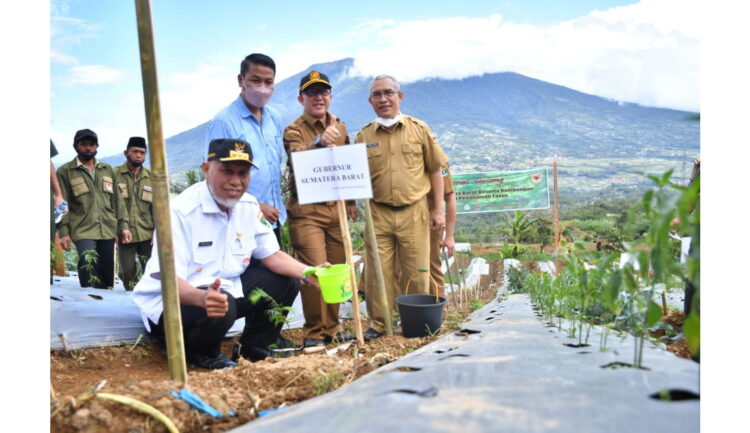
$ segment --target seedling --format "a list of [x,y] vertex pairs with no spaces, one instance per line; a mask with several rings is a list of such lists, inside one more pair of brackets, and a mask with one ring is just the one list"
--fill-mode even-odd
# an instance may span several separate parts
[[87,283],[90,287],[96,287],[100,282],[101,284],[101,279],[94,273],[95,269],[95,266],[99,259],[99,255],[97,251],[93,250],[84,250],[82,254],[85,263],[81,267],[81,269],[87,271],[89,275]]
[[269,307],[265,310],[270,322],[277,326],[288,322],[290,313],[293,311],[292,307],[280,305],[269,295],[263,290],[259,288],[255,288],[247,297],[251,304],[256,305],[262,301],[266,302]]
[[334,390],[341,386],[343,383],[343,378],[341,373],[335,372],[330,372],[326,374],[321,372],[321,375],[313,375],[312,379],[314,391],[313,392],[315,396],[321,395]]

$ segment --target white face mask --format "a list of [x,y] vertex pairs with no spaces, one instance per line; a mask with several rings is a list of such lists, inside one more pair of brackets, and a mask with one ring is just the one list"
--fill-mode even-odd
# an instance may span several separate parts
[[394,125],[400,121],[402,116],[399,114],[394,117],[395,118],[385,119],[380,117],[376,117],[375,121],[384,127],[388,128]]
[[243,91],[246,101],[255,107],[262,107],[266,105],[270,99],[272,95],[273,90],[264,86],[258,87],[246,87]]

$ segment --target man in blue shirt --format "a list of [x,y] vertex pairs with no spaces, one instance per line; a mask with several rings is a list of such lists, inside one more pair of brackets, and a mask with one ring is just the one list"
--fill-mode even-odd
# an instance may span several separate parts
[[204,146],[204,156],[208,153],[208,145],[213,139],[230,138],[243,140],[250,143],[257,167],[252,167],[251,176],[253,180],[247,189],[248,193],[257,198],[260,204],[261,211],[265,217],[273,226],[277,240],[280,244],[280,228],[286,220],[287,214],[281,195],[282,165],[282,158],[285,153],[283,145],[283,139],[280,117],[276,111],[266,105],[273,92],[276,68],[273,60],[264,54],[254,53],[247,56],[241,63],[240,74],[236,77],[242,92],[232,103],[220,111],[208,125]]

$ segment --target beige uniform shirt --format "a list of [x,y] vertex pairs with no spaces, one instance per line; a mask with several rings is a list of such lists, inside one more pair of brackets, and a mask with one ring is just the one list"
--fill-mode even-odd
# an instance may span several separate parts
[[431,191],[431,186],[429,174],[439,169],[448,159],[427,125],[423,121],[403,114],[394,131],[390,133],[377,122],[373,122],[364,127],[357,135],[355,142],[363,142],[367,144],[368,160],[372,183],[374,201],[393,206],[412,205]]
[[[444,187],[444,196],[454,192],[454,185],[447,161],[441,168],[441,174],[443,179]],[[431,189],[428,204],[430,211],[434,209],[433,191]]]
[[[289,188],[291,193],[287,206],[298,203],[295,181],[291,158],[291,152],[315,149],[313,142],[316,135],[322,135],[325,130],[330,118],[328,112],[322,121],[304,113],[302,115],[285,128],[283,136],[284,147],[287,153],[290,176]],[[340,134],[334,145],[340,145],[348,144],[350,143],[346,127],[343,121],[337,118],[336,125]]]

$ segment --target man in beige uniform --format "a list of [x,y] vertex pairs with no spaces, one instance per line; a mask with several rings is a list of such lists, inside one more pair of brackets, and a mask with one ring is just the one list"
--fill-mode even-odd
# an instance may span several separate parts
[[[303,114],[284,129],[283,139],[291,176],[290,188],[291,194],[286,206],[288,216],[291,241],[299,260],[310,265],[326,262],[335,263],[345,263],[345,254],[336,201],[300,205],[297,195],[291,158],[292,152],[339,145],[350,144],[346,128],[342,121],[327,111],[330,106],[332,98],[332,87],[326,75],[317,71],[312,71],[301,78],[298,100],[303,107]],[[301,294],[305,321],[303,328],[303,343],[305,347],[321,346],[334,340],[347,341],[352,339],[351,335],[343,331],[339,323],[339,304],[329,304],[324,302],[319,290],[302,290]],[[346,204],[351,218],[356,220],[356,205],[353,201]]]
[[[379,75],[371,82],[368,99],[377,116],[376,120],[363,128],[358,134],[355,142],[367,143],[368,159],[373,191],[371,206],[374,228],[387,294],[389,308],[395,309],[395,298],[403,293],[408,280],[416,273],[408,292],[413,293],[427,293],[427,273],[418,273],[419,269],[428,269],[430,253],[429,242],[429,231],[443,229],[445,222],[443,203],[444,188],[440,167],[448,160],[428,127],[423,121],[401,114],[399,109],[403,94],[396,79],[386,75]],[[380,337],[384,331],[384,309],[377,291],[373,258],[368,254],[366,258],[365,272],[367,309],[372,323],[363,336],[368,340]],[[398,254],[401,273],[399,288],[394,286],[395,254]],[[426,195],[432,190],[434,194],[434,209],[429,212]]]
[[[453,182],[447,162],[441,170],[444,186],[444,195],[446,222],[445,236],[441,239],[442,235],[442,231],[430,230],[430,275],[435,281],[438,287],[438,294],[445,297],[445,286],[444,277],[441,267],[441,260],[440,253],[443,248],[446,250],[446,258],[453,256],[455,249],[454,233],[457,210]],[[431,213],[434,206],[434,197],[431,192],[428,202],[430,206]]]

